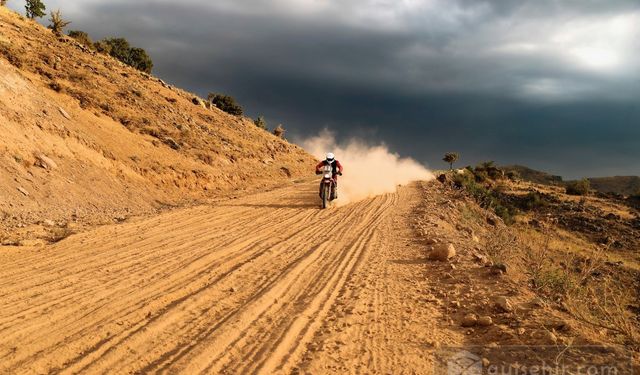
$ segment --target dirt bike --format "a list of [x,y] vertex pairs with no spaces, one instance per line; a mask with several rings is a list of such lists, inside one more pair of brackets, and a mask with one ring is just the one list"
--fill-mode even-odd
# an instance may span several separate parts
[[[333,176],[333,169],[331,165],[324,165],[321,171],[317,171],[316,174],[324,176],[323,177],[320,183],[320,196],[322,200],[322,208],[325,209],[329,204],[329,203],[337,198],[336,193],[336,185],[337,181]],[[338,175],[342,175],[340,172]]]

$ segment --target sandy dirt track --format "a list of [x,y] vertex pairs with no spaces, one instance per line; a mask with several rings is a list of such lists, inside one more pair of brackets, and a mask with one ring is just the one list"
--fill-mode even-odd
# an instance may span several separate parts
[[304,184],[267,193],[173,212],[146,220],[99,228],[41,249],[4,249],[0,255],[0,373],[328,373],[431,373],[431,366],[424,345],[438,333],[433,324],[435,312],[423,295],[424,281],[420,246],[413,241],[409,222],[412,209],[421,200],[417,187],[402,187],[397,192],[326,210],[317,209],[316,184]]

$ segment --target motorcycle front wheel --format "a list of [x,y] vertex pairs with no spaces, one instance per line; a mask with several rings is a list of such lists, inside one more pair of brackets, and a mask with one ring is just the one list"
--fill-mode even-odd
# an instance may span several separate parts
[[329,201],[330,195],[331,193],[330,184],[324,184],[322,191],[322,207],[323,209],[327,208]]

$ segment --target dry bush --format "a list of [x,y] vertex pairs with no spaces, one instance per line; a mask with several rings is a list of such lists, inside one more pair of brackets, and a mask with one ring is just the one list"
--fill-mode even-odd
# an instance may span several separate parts
[[575,318],[590,325],[607,329],[623,337],[627,344],[640,348],[640,327],[629,307],[634,304],[634,291],[615,280],[614,275],[606,275],[606,257],[611,245],[599,246],[591,253],[579,254],[571,252],[558,253],[551,248],[552,233],[546,229],[540,238],[528,236],[523,242],[520,253],[525,267],[525,272],[529,278],[532,288],[542,296],[560,304]]
[[50,13],[51,18],[49,19],[51,23],[48,27],[55,35],[60,36],[63,34],[64,28],[72,22],[66,21],[62,18],[61,10],[57,10]]
[[273,130],[273,134],[278,137],[284,139],[286,131],[282,124],[278,124],[276,128]]
[[486,240],[485,249],[490,261],[496,264],[505,264],[509,263],[517,256],[519,244],[517,235],[513,231],[505,227],[503,227],[498,229]]

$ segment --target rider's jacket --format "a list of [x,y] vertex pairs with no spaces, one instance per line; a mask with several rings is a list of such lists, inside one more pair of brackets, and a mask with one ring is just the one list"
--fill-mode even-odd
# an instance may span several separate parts
[[[334,160],[331,164],[333,171],[334,178],[338,173],[342,173],[343,169],[343,167],[342,166],[338,160]],[[329,163],[326,160],[322,160],[316,167],[316,171],[320,171],[322,167],[323,167]]]

